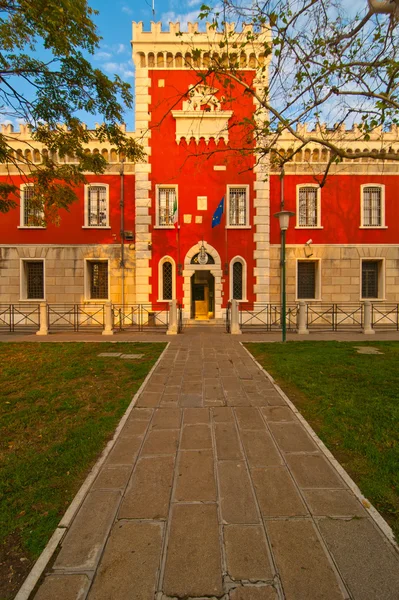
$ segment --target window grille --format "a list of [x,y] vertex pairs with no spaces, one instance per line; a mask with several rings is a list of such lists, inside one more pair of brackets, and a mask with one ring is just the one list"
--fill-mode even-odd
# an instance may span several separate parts
[[229,226],[245,226],[246,224],[247,201],[246,194],[246,188],[229,188]]
[[43,227],[43,211],[41,206],[39,206],[37,200],[34,200],[34,185],[28,185],[23,188],[23,226],[30,227]]
[[173,297],[173,284],[172,263],[168,262],[164,262],[162,266],[163,286],[163,300],[171,300]]
[[362,261],[362,298],[378,298],[378,277],[379,265],[378,261]]
[[89,261],[90,283],[90,299],[108,299],[108,263],[103,261],[99,262]]
[[375,227],[382,225],[382,206],[381,187],[364,187],[363,190],[363,226]]
[[317,194],[318,190],[314,187],[300,187],[299,190],[299,226],[308,227],[316,227],[318,218],[317,209]]
[[298,262],[298,299],[312,299],[316,297],[316,262]]
[[158,226],[169,226],[173,225],[173,219],[174,205],[176,198],[176,190],[173,188],[158,188]]
[[103,227],[107,226],[107,188],[104,186],[88,186],[88,226]]
[[233,285],[232,283],[233,291],[233,299],[239,300],[243,300],[243,266],[241,262],[238,261],[233,264]]
[[42,261],[25,261],[26,275],[26,281],[27,299],[44,299],[44,270]]

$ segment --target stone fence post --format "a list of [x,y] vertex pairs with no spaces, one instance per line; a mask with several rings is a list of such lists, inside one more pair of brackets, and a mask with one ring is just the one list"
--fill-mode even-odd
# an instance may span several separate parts
[[363,334],[367,334],[370,335],[375,334],[375,330],[372,327],[371,303],[369,300],[365,300],[363,305],[364,311],[363,332]]
[[297,318],[297,334],[304,335],[309,334],[309,330],[307,327],[307,305],[304,301],[300,301],[299,306]]
[[233,299],[231,302],[231,323],[230,330],[231,334],[237,335],[238,334],[242,334],[239,323],[239,305],[238,301]]
[[104,323],[104,328],[102,332],[102,335],[112,335],[114,334],[113,327],[112,308],[112,304],[109,302],[105,304]]
[[168,326],[167,335],[174,335],[178,333],[178,329],[177,306],[177,301],[178,300],[174,299],[169,303],[170,310],[169,308],[169,321]]
[[39,308],[40,314],[40,327],[39,329],[36,333],[36,335],[48,335],[48,317],[47,304],[47,302],[40,303],[40,310]]

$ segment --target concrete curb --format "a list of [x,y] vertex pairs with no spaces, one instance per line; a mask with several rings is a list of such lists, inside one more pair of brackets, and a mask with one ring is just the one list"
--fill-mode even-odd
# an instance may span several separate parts
[[100,469],[111,451],[117,440],[119,435],[136,403],[139,396],[170,345],[170,342],[166,342],[166,346],[156,362],[151,369],[140,387],[137,391],[121,419],[112,438],[105,447],[99,458],[91,470],[66,511],[57,528],[37,560],[14,599],[15,600],[28,600],[33,590],[51,558],[75,517]]
[[265,370],[244,345],[241,341],[239,343],[255,363],[264,373],[287,403],[298,419],[312,438],[326,458],[333,466],[350,489],[361,503],[363,507],[367,512],[395,550],[399,552],[399,547],[395,539],[393,531],[377,510],[363,494],[359,488],[349,475],[340,464],[318,436],[306,420],[301,414],[289,398],[278,385],[270,374]]

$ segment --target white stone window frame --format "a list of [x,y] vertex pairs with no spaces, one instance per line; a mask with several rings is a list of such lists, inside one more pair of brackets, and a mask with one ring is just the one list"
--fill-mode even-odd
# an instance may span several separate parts
[[[84,258],[84,302],[96,304],[100,304],[104,302],[110,302],[111,276],[110,263],[110,259],[106,258]],[[97,262],[106,262],[108,266],[108,294],[107,298],[91,298],[91,275],[89,267],[89,263],[95,263]]]
[[[360,301],[386,301],[386,264],[385,257],[367,257],[365,256],[360,258],[360,284],[359,297]],[[364,298],[362,294],[362,268],[363,262],[376,262],[379,264],[378,269],[378,289],[379,295],[375,298],[368,297]]]
[[179,205],[178,188],[178,184],[157,184],[155,187],[155,222],[154,229],[173,230],[175,227],[173,223],[170,225],[159,225],[159,191],[162,189],[174,189],[175,191],[177,206],[177,215],[179,215]]
[[233,298],[233,266],[235,262],[240,262],[243,268],[242,273],[242,280],[243,298],[236,300],[239,302],[248,302],[247,297],[247,263],[242,256],[237,255],[230,261],[229,270],[229,296],[231,301]]
[[[89,184],[85,184],[84,189],[84,224],[82,229],[101,229],[99,230],[112,229],[109,223],[110,215],[109,189],[109,184],[101,182],[92,182]],[[96,186],[106,188],[106,225],[89,225],[89,189]]]
[[[20,301],[32,303],[45,302],[46,300],[46,262],[44,258],[20,258]],[[25,264],[29,262],[43,262],[43,298],[38,299],[36,298],[32,299],[27,297],[27,280]]]
[[[295,229],[312,229],[310,230],[319,229],[323,229],[323,226],[321,224],[321,189],[318,184],[310,183],[304,183],[296,185],[296,224]],[[300,191],[303,188],[313,188],[317,190],[317,221],[316,225],[300,225],[299,221],[300,217],[300,207],[299,203]]]
[[[318,257],[310,259],[301,259],[297,258],[295,266],[295,302],[302,302],[300,301],[308,302],[312,301],[317,302],[322,302],[322,289],[321,278],[322,260]],[[298,298],[298,286],[299,282],[298,273],[298,263],[306,263],[312,262],[316,264],[315,277],[315,298]]]
[[[225,226],[226,229],[251,229],[250,218],[250,207],[249,209],[250,199],[249,194],[250,190],[250,186],[247,184],[228,184],[226,189],[225,206],[226,215]],[[247,190],[246,191],[245,220],[245,225],[230,225],[229,218],[230,220],[230,190],[238,188]]]
[[[373,229],[385,229],[389,228],[385,224],[385,185],[376,183],[367,183],[360,186],[360,224],[359,228],[362,229],[372,230]],[[380,188],[381,192],[381,225],[364,225],[364,189],[369,187]]]
[[[25,208],[25,189],[35,185],[32,183],[26,183],[20,185],[20,225],[16,228],[21,229],[27,229],[32,230],[36,229],[41,230],[46,229],[46,225],[32,225],[34,226],[24,224]],[[44,219],[44,214],[42,211],[42,213]]]
[[[170,256],[166,255],[159,260],[158,267],[158,298],[157,302],[170,302],[176,298],[176,264],[174,259]],[[169,261],[172,265],[172,299],[163,299],[163,264]]]

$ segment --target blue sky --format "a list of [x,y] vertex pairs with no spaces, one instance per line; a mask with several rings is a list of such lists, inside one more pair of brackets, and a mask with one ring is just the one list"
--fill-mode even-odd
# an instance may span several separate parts
[[[102,39],[100,47],[90,60],[94,66],[99,67],[110,77],[115,73],[134,87],[134,68],[131,56],[132,21],[143,21],[144,30],[150,30],[150,21],[161,21],[166,27],[169,22],[180,21],[181,28],[185,30],[187,22],[197,20],[203,0],[154,0],[155,10],[155,16],[152,12],[152,0],[117,0],[113,2],[106,0],[91,0],[90,5],[100,13],[94,19]],[[126,114],[125,120],[130,131],[134,128],[134,119],[132,110]],[[91,116],[86,119],[89,127],[94,126],[96,118]]]

